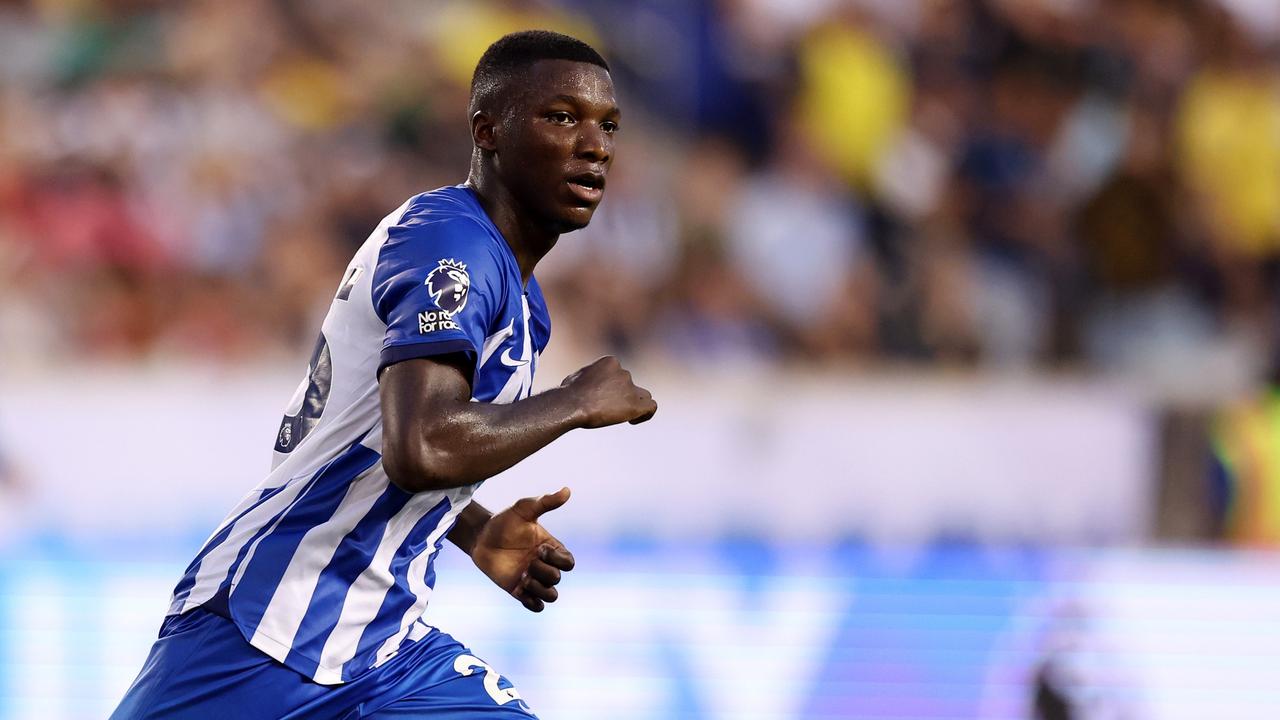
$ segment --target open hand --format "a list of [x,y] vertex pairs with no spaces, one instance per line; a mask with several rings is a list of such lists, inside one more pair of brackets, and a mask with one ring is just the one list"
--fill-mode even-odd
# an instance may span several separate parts
[[480,530],[470,556],[478,568],[532,612],[541,612],[546,604],[559,598],[556,586],[564,573],[574,567],[574,556],[537,521],[540,516],[565,504],[570,496],[570,489],[566,487],[555,493],[520,499],[509,508],[492,516]]

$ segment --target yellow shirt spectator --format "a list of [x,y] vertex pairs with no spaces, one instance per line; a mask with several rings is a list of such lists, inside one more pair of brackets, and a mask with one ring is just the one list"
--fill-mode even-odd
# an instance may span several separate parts
[[818,28],[803,41],[799,49],[801,84],[799,107],[801,121],[841,175],[850,183],[865,185],[879,157],[902,127],[907,115],[910,96],[910,80],[894,54],[870,34],[855,26],[830,22]]
[[1256,255],[1272,254],[1280,250],[1280,85],[1271,74],[1252,75],[1206,70],[1192,81],[1178,110],[1177,125],[1181,154],[1181,170],[1191,186],[1207,204],[1211,220],[1235,249]]
[[497,39],[508,33],[531,29],[549,30],[566,34],[580,39],[603,52],[605,48],[591,26],[583,19],[534,2],[480,2],[473,0],[450,3],[433,22],[431,37],[445,75],[460,87],[467,87],[476,65],[486,48]]
[[1243,544],[1257,546],[1280,546],[1280,388],[1273,388],[1261,396],[1227,409],[1215,419],[1213,430],[1214,452],[1225,471],[1229,485],[1229,499],[1225,527],[1228,538]]

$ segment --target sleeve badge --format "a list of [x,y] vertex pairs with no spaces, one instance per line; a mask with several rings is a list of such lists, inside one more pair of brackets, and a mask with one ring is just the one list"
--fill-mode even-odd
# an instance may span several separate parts
[[459,329],[453,318],[456,314],[462,311],[468,300],[470,285],[470,280],[465,264],[455,259],[441,259],[437,267],[430,272],[425,281],[428,292],[439,311],[426,311],[419,313],[420,334],[425,334],[446,329]]

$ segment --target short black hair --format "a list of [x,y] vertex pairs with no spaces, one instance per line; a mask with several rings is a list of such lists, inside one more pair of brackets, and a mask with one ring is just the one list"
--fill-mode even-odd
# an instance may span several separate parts
[[472,79],[470,93],[470,112],[487,105],[504,87],[509,79],[520,70],[540,60],[565,60],[594,64],[608,71],[610,66],[597,51],[585,42],[570,36],[548,30],[526,30],[505,35],[490,45],[479,60]]

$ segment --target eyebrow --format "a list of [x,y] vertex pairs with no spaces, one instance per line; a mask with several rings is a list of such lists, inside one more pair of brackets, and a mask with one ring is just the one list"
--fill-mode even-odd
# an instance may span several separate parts
[[[562,94],[554,96],[553,100],[557,100],[576,106],[581,106],[582,102],[579,98],[570,95]],[[614,115],[620,117],[621,113],[619,108],[616,106],[612,106],[604,113],[607,115]]]

